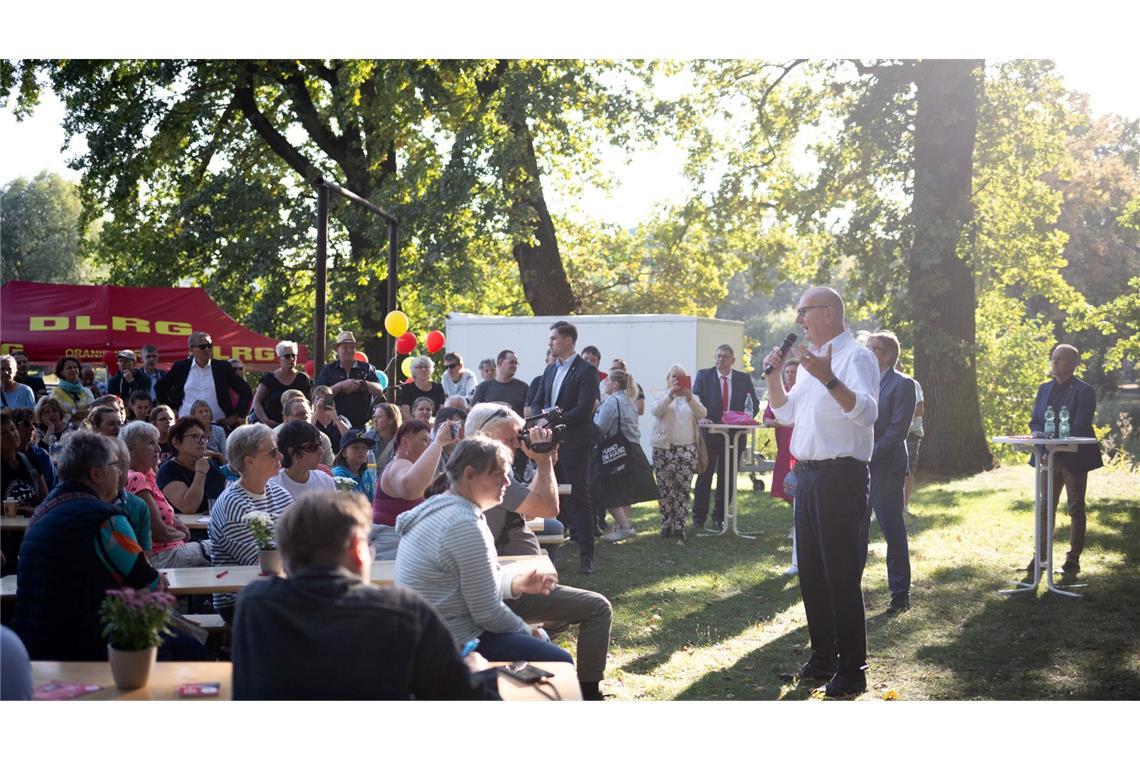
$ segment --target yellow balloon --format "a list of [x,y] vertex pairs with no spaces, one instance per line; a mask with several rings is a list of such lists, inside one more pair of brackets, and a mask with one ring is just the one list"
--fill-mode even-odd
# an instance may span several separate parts
[[403,360],[401,364],[401,371],[405,377],[411,377],[411,368],[412,362],[414,357],[410,356],[406,356]]
[[409,327],[409,321],[406,315],[402,311],[394,310],[388,313],[384,320],[384,326],[388,333],[394,337],[399,337],[408,331]]

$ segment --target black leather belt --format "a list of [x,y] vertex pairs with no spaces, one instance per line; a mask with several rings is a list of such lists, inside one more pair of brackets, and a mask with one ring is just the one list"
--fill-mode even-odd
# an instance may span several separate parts
[[797,460],[796,469],[801,471],[822,469],[844,465],[857,464],[866,465],[866,463],[853,457],[840,457],[838,458],[819,460]]

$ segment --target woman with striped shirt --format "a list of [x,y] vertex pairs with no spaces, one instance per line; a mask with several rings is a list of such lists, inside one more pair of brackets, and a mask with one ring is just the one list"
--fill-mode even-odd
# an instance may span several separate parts
[[[208,533],[211,545],[211,562],[212,566],[229,565],[253,565],[257,563],[259,546],[243,518],[252,511],[264,511],[276,519],[292,504],[293,498],[284,488],[271,480],[280,470],[280,455],[275,444],[273,431],[262,423],[237,427],[227,440],[227,457],[230,467],[239,473],[239,479],[228,484],[211,509]],[[213,594],[213,604],[216,611],[228,623],[232,623],[237,594]]]
[[458,648],[478,637],[477,651],[489,660],[574,661],[567,651],[551,643],[541,625],[529,625],[504,603],[504,598],[516,598],[525,593],[548,594],[557,584],[557,574],[532,571],[522,574],[501,573],[492,537],[482,513],[500,503],[509,481],[507,474],[514,458],[510,449],[500,442],[480,435],[458,442],[445,467],[449,489],[396,518],[396,532],[401,536],[396,558],[396,584],[417,590],[444,620]]

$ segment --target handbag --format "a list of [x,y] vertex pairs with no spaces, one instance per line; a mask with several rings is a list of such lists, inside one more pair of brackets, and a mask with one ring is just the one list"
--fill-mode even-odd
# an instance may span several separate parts
[[600,445],[600,466],[603,477],[612,477],[622,475],[627,471],[629,464],[629,441],[621,431],[621,418],[620,403],[616,401],[618,410],[618,419],[617,432],[604,440]]
[[709,454],[706,440],[704,435],[697,424],[696,420],[694,415],[693,422],[694,434],[696,442],[697,452],[697,459],[696,474],[703,474],[707,468],[709,463]]

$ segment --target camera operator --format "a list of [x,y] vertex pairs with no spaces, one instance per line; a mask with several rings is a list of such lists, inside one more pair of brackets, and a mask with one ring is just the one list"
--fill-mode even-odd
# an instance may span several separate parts
[[[511,481],[500,504],[483,512],[499,555],[536,555],[542,553],[536,535],[526,527],[526,518],[541,517],[545,519],[544,532],[562,534],[563,526],[556,518],[559,514],[558,491],[554,471],[557,449],[542,451],[554,438],[553,430],[545,427],[529,427],[523,440],[525,421],[508,406],[497,403],[482,403],[474,405],[466,416],[465,437],[482,435],[498,440],[514,450],[521,450],[535,463],[536,473],[529,486],[520,482],[508,473]],[[519,598],[506,600],[506,605],[526,621],[542,621],[546,630],[552,635],[574,624],[580,625],[576,663],[584,698],[601,699],[598,684],[603,676],[608,649],[612,609],[608,599],[595,592],[559,585],[548,595],[526,594]]]

